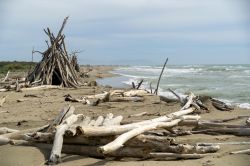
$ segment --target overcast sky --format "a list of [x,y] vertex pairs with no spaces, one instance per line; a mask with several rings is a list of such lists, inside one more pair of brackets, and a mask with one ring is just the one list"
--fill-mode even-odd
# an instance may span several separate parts
[[[250,4],[248,0],[0,0],[0,60],[31,60],[31,52],[33,47],[37,50],[43,51],[47,47],[45,42],[46,38],[43,28],[50,27],[55,34],[58,31],[64,18],[69,15],[70,17],[64,31],[66,37],[67,47],[69,51],[84,51],[78,55],[81,64],[132,64],[137,65],[162,64],[167,56],[170,64],[240,64],[245,63],[250,64]],[[37,54],[34,60],[40,60],[41,56]]]

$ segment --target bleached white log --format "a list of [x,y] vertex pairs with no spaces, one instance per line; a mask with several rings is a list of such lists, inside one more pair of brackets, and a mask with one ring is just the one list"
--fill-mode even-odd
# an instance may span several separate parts
[[63,135],[64,135],[66,130],[73,124],[78,120],[78,115],[73,114],[63,121],[60,125],[56,127],[56,133],[54,139],[53,146],[50,157],[49,162],[53,164],[55,164],[61,161],[61,153],[63,142]]
[[153,95],[151,94],[147,91],[146,90],[138,89],[139,90],[135,89],[137,90],[130,90],[123,93],[124,96],[127,97],[137,97],[135,96],[140,97],[142,97],[148,95]]
[[247,150],[242,150],[238,151],[230,152],[230,154],[248,154],[249,156],[250,152],[250,149],[245,149]]
[[19,131],[19,130],[7,128],[8,127],[0,127],[0,136],[2,134],[11,133]]
[[51,85],[40,85],[40,86],[25,88],[21,88],[22,91],[37,90],[53,89],[62,89],[62,87],[61,86]]
[[108,99],[108,97],[110,93],[109,92],[105,92],[101,94],[99,94],[86,96],[87,99],[96,99],[105,100],[107,97]]
[[10,139],[5,137],[0,136],[0,145],[10,144],[8,143],[10,143]]
[[99,149],[100,152],[106,154],[113,152],[123,147],[124,143],[131,139],[132,138],[147,131],[154,130],[158,128],[170,128],[178,124],[181,120],[182,119],[176,119],[170,122],[157,122],[150,124],[139,127],[125,133],[116,138],[115,140],[104,146],[101,146]]
[[115,90],[111,91],[110,95],[111,97],[114,96],[122,96],[124,92],[124,90]]
[[170,114],[166,116],[164,116],[157,118],[149,120],[142,121],[140,122],[123,125],[111,126],[90,127],[84,126],[80,126],[78,127],[81,132],[86,136],[101,136],[116,135],[121,134],[135,128],[149,124],[151,124],[157,122],[168,122],[179,117],[193,112],[194,110],[194,108],[188,108],[190,109],[178,111]]

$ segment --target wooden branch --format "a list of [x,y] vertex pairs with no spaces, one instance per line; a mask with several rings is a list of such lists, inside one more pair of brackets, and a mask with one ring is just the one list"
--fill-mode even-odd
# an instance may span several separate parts
[[183,107],[187,101],[187,99],[182,97],[169,88],[168,90],[175,95],[181,104]]
[[158,90],[161,78],[162,75],[166,65],[168,61],[168,58],[167,58],[163,66],[160,74],[157,82],[157,86],[155,90],[154,94],[158,95]]
[[109,100],[109,102],[132,102],[130,101],[135,102],[140,102],[144,101],[144,98],[142,97],[111,97]]
[[196,143],[197,146],[207,146],[222,145],[250,145],[250,142],[243,141],[241,142],[224,142],[210,143]]
[[2,81],[3,82],[5,82],[8,78],[10,71],[8,71],[5,77]]
[[110,126],[104,127],[106,126],[95,127],[79,126],[78,129],[86,136],[101,136],[116,135],[121,134],[135,128],[149,124],[156,122],[168,122],[179,117],[193,112],[194,110],[194,108],[188,108],[190,109],[178,111],[170,114],[166,116],[159,117],[154,119],[142,121],[140,122],[134,123],[118,126]]
[[250,155],[250,149],[245,149],[247,150],[243,150],[230,152],[230,154],[246,154]]
[[138,84],[136,88],[137,89],[139,89],[142,84],[144,80],[142,78],[141,80]]
[[[170,158],[185,159],[199,159],[207,156],[211,156],[211,154],[185,154],[169,153],[165,153],[159,152],[161,153],[157,152],[159,153],[150,153],[149,156],[155,158],[160,158],[162,159],[166,158],[164,159]],[[215,155],[214,153],[213,155]]]
[[98,149],[100,153],[107,154],[113,152],[123,147],[124,143],[131,139],[132,138],[147,131],[153,130],[159,128],[170,128],[178,124],[181,120],[182,119],[177,119],[170,122],[157,122],[152,124],[146,125],[136,128],[121,135],[113,141],[108,144],[104,146],[102,146]]
[[19,131],[19,130],[7,128],[8,127],[0,127],[0,136],[2,134],[11,133]]
[[57,116],[54,120],[50,125],[47,131],[47,132],[51,132],[54,128],[55,127],[58,125],[60,125],[63,121],[64,120],[73,114],[75,110],[75,107],[68,105],[70,106],[65,107],[62,109],[61,110]]
[[63,135],[64,135],[66,130],[73,124],[78,120],[78,115],[75,115],[73,114],[63,121],[60,125],[56,127],[56,132],[53,144],[53,146],[50,157],[49,162],[53,164],[55,164],[61,161],[61,153],[63,142]]

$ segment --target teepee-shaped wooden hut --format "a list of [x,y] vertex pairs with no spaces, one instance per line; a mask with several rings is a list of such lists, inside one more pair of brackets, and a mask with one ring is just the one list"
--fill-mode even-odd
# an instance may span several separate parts
[[[49,28],[48,27],[46,31],[44,28],[44,32],[48,35],[50,42],[50,43],[46,41],[48,48],[45,52],[38,52],[41,53],[43,57],[41,61],[37,64],[33,71],[27,76],[26,81],[27,81],[31,84],[42,85],[60,85],[64,87],[76,87],[80,85],[80,80],[77,72],[75,69],[75,63],[78,63],[76,62],[72,61],[70,57],[67,52],[64,40],[66,36],[62,34],[62,32],[68,19],[68,17],[67,16],[64,20],[62,25],[56,37],[51,32]],[[73,65],[72,62],[74,63]]]

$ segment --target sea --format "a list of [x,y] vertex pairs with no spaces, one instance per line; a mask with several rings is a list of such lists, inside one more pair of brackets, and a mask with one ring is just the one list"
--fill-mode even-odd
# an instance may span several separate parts
[[[164,71],[160,82],[159,89],[159,94],[164,96],[173,97],[173,94],[168,91],[169,88],[173,90],[179,94],[184,96],[191,92],[197,95],[208,95],[212,97],[223,101],[231,105],[236,105],[242,108],[250,109],[250,64],[245,65],[167,65]],[[143,88],[150,89],[150,82],[152,87],[156,88],[157,81],[162,69],[162,66],[121,66],[114,69],[112,73],[120,75],[117,77],[107,78],[99,81],[100,84],[106,85],[108,84],[115,87],[127,87],[132,85],[132,81],[136,83],[143,79]]]

